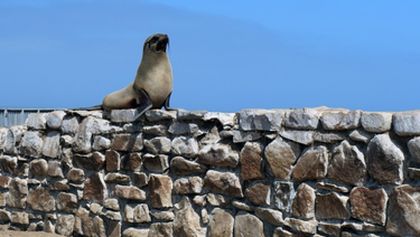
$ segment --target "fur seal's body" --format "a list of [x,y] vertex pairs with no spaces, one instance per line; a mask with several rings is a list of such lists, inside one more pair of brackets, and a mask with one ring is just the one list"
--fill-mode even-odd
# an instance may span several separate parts
[[172,79],[173,81],[171,65],[166,52],[166,48],[169,42],[168,36],[164,34],[154,34],[147,39],[144,44],[142,60],[138,68],[134,82],[122,89],[109,94],[105,97],[102,104],[102,108],[107,110],[118,109],[138,108],[139,112],[137,117],[140,117],[146,110],[153,108],[161,108],[162,106],[168,109],[169,105],[169,101],[173,86]]

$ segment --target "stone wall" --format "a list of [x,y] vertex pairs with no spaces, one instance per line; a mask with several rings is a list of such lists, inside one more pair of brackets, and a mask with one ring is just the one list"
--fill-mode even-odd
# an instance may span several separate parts
[[320,108],[296,110],[244,110],[238,113],[225,113],[151,110],[139,122],[133,123],[134,110],[113,111],[109,114],[84,111],[57,111],[46,114],[31,114],[24,126],[0,129],[0,221],[4,228],[15,230],[42,230],[68,236],[195,236],[222,237],[226,236],[245,237],[274,236],[420,236],[420,112],[378,113]]

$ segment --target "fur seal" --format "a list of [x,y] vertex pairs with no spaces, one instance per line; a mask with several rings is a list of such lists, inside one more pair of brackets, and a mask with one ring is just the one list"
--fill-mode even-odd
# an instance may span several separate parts
[[126,87],[111,93],[105,96],[101,107],[106,110],[120,109],[137,108],[138,112],[136,119],[140,117],[145,112],[150,109],[155,108],[159,109],[163,107],[167,110],[170,110],[169,106],[169,102],[173,87],[173,78],[171,65],[166,51],[170,40],[166,34],[157,33],[148,37],[144,43],[143,48],[143,53],[141,61],[136,74],[135,80]]

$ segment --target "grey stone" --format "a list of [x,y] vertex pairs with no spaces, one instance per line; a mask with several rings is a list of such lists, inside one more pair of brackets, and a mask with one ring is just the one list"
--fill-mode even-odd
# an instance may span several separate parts
[[157,124],[159,125],[145,126],[143,128],[143,133],[145,134],[157,136],[166,136],[168,135],[167,128],[165,125]]
[[259,132],[252,131],[248,131],[234,130],[233,133],[233,142],[236,143],[241,143],[249,141],[254,141],[260,139],[262,136],[263,135]]
[[302,181],[314,179],[321,179],[325,177],[327,173],[328,161],[329,156],[328,155],[328,149],[324,146],[318,146],[314,147],[311,147],[304,151],[298,160],[293,170],[292,175],[293,179],[298,181]]
[[174,121],[169,127],[168,130],[168,132],[174,135],[190,135],[197,136],[202,134],[197,124]]
[[275,181],[273,182],[274,194],[274,204],[279,210],[287,212],[287,213],[290,212],[292,202],[296,194],[294,188],[293,184],[292,182],[282,181]]
[[316,203],[315,207],[316,213],[316,217],[318,220],[323,219],[334,219],[345,220],[350,218],[350,212],[348,207],[348,203],[349,197],[342,195],[332,192],[333,193],[321,194],[317,194],[316,199]]
[[264,229],[263,222],[253,215],[245,213],[240,212],[236,215],[234,223],[234,237],[264,237]]
[[233,168],[237,166],[239,162],[239,156],[237,151],[232,150],[231,146],[224,144],[217,143],[215,144],[207,145],[202,148],[199,152],[198,157],[198,162],[203,164],[224,167],[231,167]]
[[346,137],[345,136],[341,134],[331,133],[315,132],[313,135],[313,137],[314,141],[319,142],[332,144],[345,140]]
[[328,170],[328,177],[349,184],[357,185],[363,183],[366,173],[366,166],[364,156],[362,152],[355,146],[351,146],[347,141],[343,141],[341,144],[334,149],[333,154]]
[[249,212],[251,212],[255,209],[253,207],[243,202],[238,201],[234,200],[233,202],[232,200],[232,206],[233,206],[238,209],[241,210]]
[[200,219],[199,215],[195,212],[188,198],[184,197],[176,206],[175,211],[175,218],[173,222],[173,231],[175,236],[184,237],[199,237],[201,232]]
[[93,150],[98,151],[102,151],[107,149],[110,148],[111,144],[110,138],[109,140],[108,138],[101,136],[95,136],[93,140],[93,144],[92,146]]
[[103,168],[105,161],[105,157],[102,153],[98,152],[92,152],[94,153],[84,154],[76,154],[72,157],[73,159],[73,164],[75,167],[93,171],[99,171]]
[[146,200],[146,193],[142,190],[136,187],[132,186],[115,185],[114,193],[117,197],[125,199],[142,201]]
[[134,122],[137,114],[137,109],[119,109],[115,110],[111,110],[110,115],[110,119],[112,122],[119,123],[125,123]]
[[161,155],[163,154],[157,155],[146,154],[143,156],[144,162],[144,167],[151,172],[158,173],[162,173],[168,169],[169,167],[168,156],[166,155]]
[[236,197],[243,197],[242,188],[239,179],[234,173],[228,172],[222,172],[211,170],[208,170],[204,179],[204,183],[205,187],[210,189],[212,191],[218,193],[229,195]]
[[28,225],[29,223],[29,217],[28,213],[24,212],[13,211],[11,215],[11,223],[24,225]]
[[292,215],[295,217],[303,219],[310,219],[315,217],[315,190],[310,186],[305,183],[301,183],[297,189],[296,191],[296,195],[293,201],[292,206]]
[[413,136],[420,135],[420,111],[411,111],[409,112],[404,112],[394,113],[393,116],[393,128],[396,134],[397,134],[401,136]]
[[307,145],[313,144],[314,142],[314,131],[310,131],[294,130],[281,130],[279,134],[284,138],[300,144]]
[[388,134],[381,134],[375,136],[370,142],[368,146],[367,153],[367,160],[368,170],[369,174],[373,179],[382,184],[401,184],[403,180],[403,173],[402,171],[403,167],[404,155],[402,151],[392,142]]
[[61,162],[59,161],[51,160],[49,161],[48,162],[48,176],[53,177],[64,178],[63,172],[61,166]]
[[354,141],[361,142],[367,144],[370,140],[372,137],[373,136],[361,130],[354,130],[349,134],[349,138],[353,140]]
[[55,111],[48,113],[46,116],[46,122],[48,127],[52,129],[58,129],[61,127],[63,119],[66,114],[64,111]]
[[121,213],[116,211],[106,210],[104,214],[105,215],[107,219],[114,221],[120,221],[122,220]]
[[204,116],[205,113],[207,113],[207,111],[188,111],[183,109],[179,109],[178,111],[177,109],[177,119],[180,120],[202,120]]
[[283,141],[280,137],[278,137],[266,146],[264,153],[272,174],[275,177],[281,179],[286,179],[290,177],[291,169],[292,171],[292,166],[296,160],[296,159],[300,152],[298,145],[291,143]]
[[171,141],[169,138],[163,137],[155,137],[149,140],[144,140],[144,145],[148,152],[152,153],[153,154],[166,154],[170,152],[171,148]]
[[235,123],[235,113],[231,113],[213,112],[206,112],[204,115],[203,120],[206,121],[217,121],[225,127],[233,127]]
[[199,144],[200,146],[204,146],[210,144],[218,143],[221,139],[221,137],[219,133],[218,128],[217,126],[214,126],[205,134],[203,138],[200,139]]
[[292,218],[286,218],[284,222],[285,225],[291,228],[291,229],[300,233],[313,235],[314,234],[316,233],[317,227],[318,222],[315,220],[314,219],[306,221],[298,219]]
[[72,117],[70,118],[66,118],[62,121],[61,130],[64,134],[74,134],[78,131],[79,125],[79,123],[76,117]]
[[188,160],[180,156],[176,156],[172,158],[170,163],[170,167],[173,172],[178,175],[187,175],[204,173],[205,172],[205,168],[204,166],[193,161]]
[[155,219],[159,221],[170,221],[174,220],[175,216],[173,212],[171,211],[156,211],[150,214],[155,218],[153,219]]
[[320,120],[322,125],[325,130],[345,130],[354,129],[358,127],[360,122],[361,112],[359,111],[333,111],[329,112],[324,112],[321,117]]
[[199,148],[197,141],[193,138],[189,138],[182,136],[173,139],[171,143],[172,148],[172,152],[176,155],[179,155],[187,157],[194,157],[198,154]]
[[153,122],[157,122],[161,121],[168,120],[176,119],[176,111],[169,111],[157,109],[154,109],[146,111],[145,116],[148,121]]
[[35,157],[36,158],[40,156],[42,151],[43,143],[42,139],[39,133],[40,132],[31,131],[29,131],[24,134],[20,146],[20,152],[24,155],[31,157]]
[[229,198],[225,198],[224,196],[220,194],[208,193],[206,196],[206,200],[210,205],[215,206],[226,206],[229,202]]
[[43,146],[42,151],[42,155],[52,158],[56,158],[59,156],[60,152],[60,134],[59,132],[51,131],[53,132],[48,132],[47,136],[45,137]]
[[56,225],[56,232],[61,235],[65,236],[69,236],[72,235],[74,227],[75,219],[76,218],[72,215],[66,215],[62,214],[58,216],[58,217]]
[[191,176],[193,177],[184,178],[180,178],[174,181],[173,186],[174,184],[174,189],[175,193],[183,195],[188,194],[197,194],[201,193],[203,185],[203,180],[198,176]]
[[376,112],[362,112],[361,118],[361,122],[362,126],[366,131],[376,133],[380,133],[388,131],[391,129],[392,117],[392,113]]
[[308,109],[304,108],[304,109],[293,110],[289,112],[286,113],[285,120],[285,126],[287,127],[299,129],[315,129],[318,127],[319,119],[320,116],[318,111],[313,109]]
[[394,188],[389,200],[388,208],[388,212],[386,226],[386,231],[393,236],[420,236],[420,222],[418,221],[420,218],[420,188],[405,184]]
[[407,144],[412,160],[418,163],[420,163],[420,137],[414,137],[413,139],[409,140]]
[[46,121],[45,114],[43,113],[30,113],[27,118],[25,122],[26,125],[31,129],[41,130],[46,128]]
[[248,110],[243,110],[239,112],[239,126],[241,130],[247,131],[251,131],[255,130],[260,131],[280,131],[283,119],[284,112],[280,111],[268,110],[254,110],[250,109]]

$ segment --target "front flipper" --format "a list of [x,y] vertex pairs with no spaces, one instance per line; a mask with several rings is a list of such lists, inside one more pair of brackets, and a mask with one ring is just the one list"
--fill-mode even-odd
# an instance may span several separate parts
[[165,109],[165,110],[170,111],[176,111],[179,109],[171,108],[170,105],[170,98],[172,94],[172,91],[165,100],[163,106]]
[[137,104],[137,114],[135,117],[135,121],[137,121],[145,112],[153,107],[152,101],[146,91],[142,89],[135,89],[136,92],[138,96],[136,100]]

